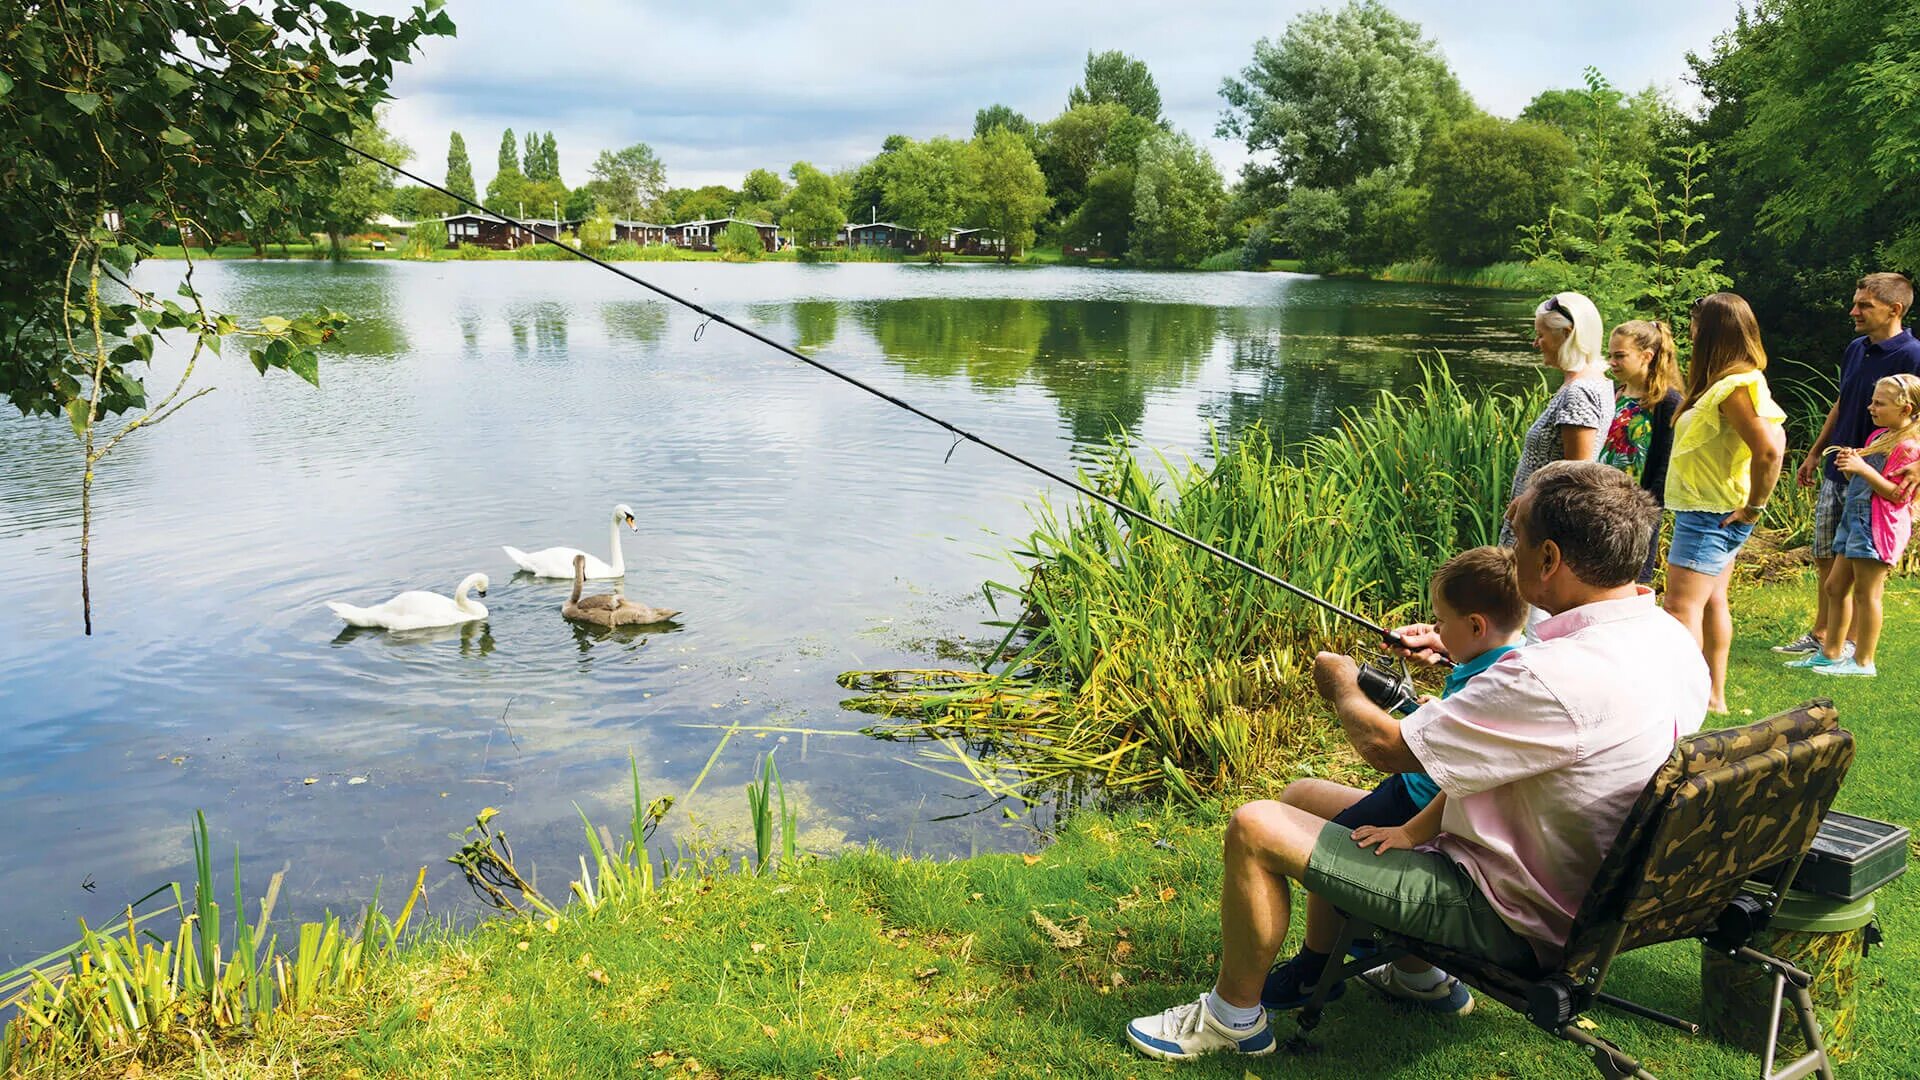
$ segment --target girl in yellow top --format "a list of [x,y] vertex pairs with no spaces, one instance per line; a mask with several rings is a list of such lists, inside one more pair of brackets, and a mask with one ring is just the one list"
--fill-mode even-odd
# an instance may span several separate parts
[[1747,302],[1735,293],[1720,292],[1696,300],[1692,309],[1692,351],[1682,411],[1675,422],[1674,443],[1666,481],[1665,506],[1675,512],[1664,605],[1700,642],[1712,677],[1708,711],[1725,714],[1725,677],[1732,630],[1728,591],[1734,560],[1758,521],[1779,476],[1785,450],[1784,413],[1771,396],[1763,373],[1767,363],[1757,322]]

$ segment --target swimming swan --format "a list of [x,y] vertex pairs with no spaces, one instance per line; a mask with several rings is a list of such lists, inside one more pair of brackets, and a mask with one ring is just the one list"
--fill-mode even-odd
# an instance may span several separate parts
[[680,612],[676,610],[652,608],[612,594],[596,595],[583,598],[581,594],[586,578],[586,556],[582,553],[574,558],[574,584],[571,598],[562,605],[562,614],[566,619],[604,626],[648,625],[667,622]]
[[624,503],[614,508],[610,527],[611,565],[576,548],[554,547],[530,553],[508,546],[502,548],[521,569],[540,577],[565,578],[574,576],[574,556],[584,555],[586,560],[586,578],[596,580],[625,577],[625,563],[618,530],[623,521],[631,530],[637,531],[637,522],[632,512]]
[[452,598],[425,591],[405,591],[386,602],[375,606],[362,608],[336,601],[327,601],[327,607],[352,626],[381,628],[389,630],[412,630],[446,626],[485,619],[488,614],[486,607],[467,596],[468,591],[473,590],[483,597],[488,589],[488,579],[484,573],[473,573],[461,581]]

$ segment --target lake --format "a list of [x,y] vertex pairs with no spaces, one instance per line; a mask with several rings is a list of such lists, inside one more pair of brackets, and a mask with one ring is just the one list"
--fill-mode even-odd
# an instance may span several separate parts
[[[124,444],[99,469],[93,554],[94,637],[79,633],[77,448],[64,419],[0,418],[0,781],[0,969],[56,947],[167,880],[191,877],[191,813],[206,811],[222,878],[237,844],[250,895],[285,868],[280,916],[353,908],[381,882],[396,897],[425,865],[434,915],[471,911],[448,839],[489,804],[550,897],[563,897],[583,843],[575,807],[610,825],[625,820],[631,752],[648,796],[685,793],[730,724],[808,730],[736,734],[659,837],[684,836],[693,821],[738,851],[747,821],[742,787],[760,754],[774,750],[808,850],[872,841],[895,850],[945,854],[1032,847],[1036,834],[906,747],[856,734],[869,718],[839,709],[844,669],[942,665],[941,654],[997,638],[980,585],[1012,574],[1001,552],[1023,536],[1043,480],[944,432],[772,351],[582,263],[201,263],[196,282],[217,309],[252,315],[335,308],[355,318],[324,358],[318,391],[285,372],[259,379],[241,355],[203,360],[200,381],[219,390]],[[1535,379],[1527,297],[1272,274],[882,265],[639,263],[628,268],[1053,468],[1087,464],[1115,434],[1179,457],[1258,422],[1283,446],[1323,430],[1379,388],[1411,385],[1437,349],[1472,384],[1518,388]],[[578,546],[605,557],[613,505],[631,505],[640,528],[623,532],[630,598],[686,612],[672,632],[615,635],[573,627],[558,614],[570,583],[519,578],[500,547]],[[445,593],[472,570],[491,576],[486,623],[410,637],[343,630],[324,600],[372,604],[414,587]],[[171,296],[183,263],[141,266],[139,284]],[[163,353],[153,388],[180,362]]]

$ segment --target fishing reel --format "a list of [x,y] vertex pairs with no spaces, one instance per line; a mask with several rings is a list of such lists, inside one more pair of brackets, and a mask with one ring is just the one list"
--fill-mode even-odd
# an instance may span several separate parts
[[1355,658],[1358,662],[1357,681],[1362,692],[1374,703],[1389,713],[1402,716],[1408,715],[1420,706],[1415,693],[1411,674],[1404,660],[1396,658],[1382,651],[1375,651],[1367,659]]

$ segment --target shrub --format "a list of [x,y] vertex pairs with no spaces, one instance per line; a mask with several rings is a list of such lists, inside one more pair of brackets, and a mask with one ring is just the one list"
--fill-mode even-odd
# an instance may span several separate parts
[[1213,271],[1245,269],[1245,248],[1235,247],[1207,256],[1198,264],[1197,269]]
[[758,230],[744,221],[732,221],[716,240],[716,249],[726,260],[755,261],[766,253],[764,243]]

